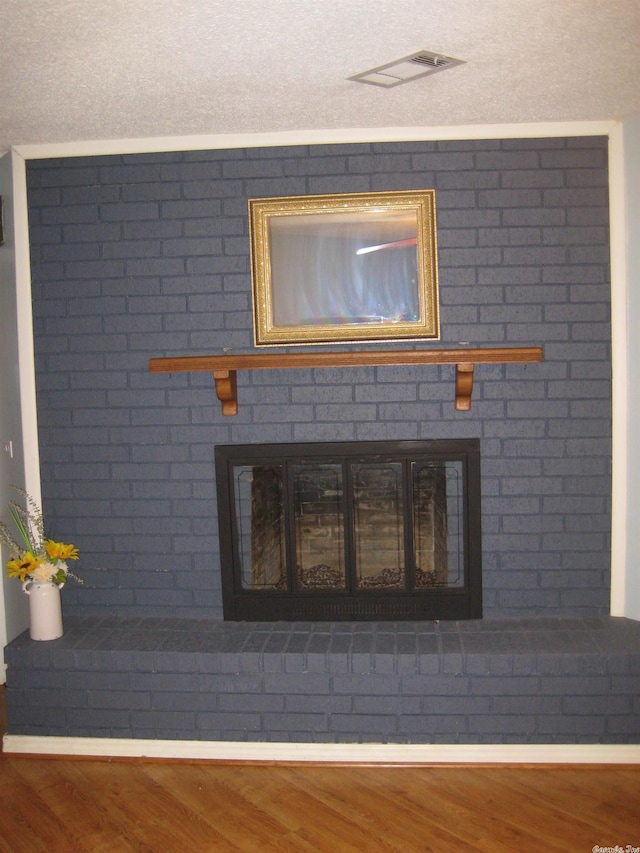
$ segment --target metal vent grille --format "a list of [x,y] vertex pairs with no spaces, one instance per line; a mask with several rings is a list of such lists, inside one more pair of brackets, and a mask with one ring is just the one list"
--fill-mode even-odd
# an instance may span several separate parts
[[391,88],[454,66],[464,64],[465,61],[427,50],[422,50],[411,55],[355,75],[347,79],[352,81],[365,83],[385,88]]
[[441,56],[424,53],[421,53],[411,57],[410,61],[416,63],[426,65],[435,68],[441,68],[449,65],[454,61],[449,58]]

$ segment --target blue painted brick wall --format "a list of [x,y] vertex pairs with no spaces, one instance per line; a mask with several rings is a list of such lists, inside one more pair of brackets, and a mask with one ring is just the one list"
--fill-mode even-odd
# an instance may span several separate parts
[[[58,537],[78,544],[85,586],[64,590],[66,614],[222,617],[213,451],[216,443],[480,437],[482,453],[485,614],[496,617],[545,613],[595,615],[607,612],[609,599],[611,423],[607,151],[603,137],[309,146],[29,161],[28,174],[39,429],[44,509]],[[252,326],[247,199],[259,196],[404,189],[436,188],[442,333],[441,345],[544,345],[544,364],[478,367],[471,413],[457,413],[453,406],[453,367],[267,371],[239,375],[239,416],[223,418],[209,374],[149,375],[149,357],[252,350]]]

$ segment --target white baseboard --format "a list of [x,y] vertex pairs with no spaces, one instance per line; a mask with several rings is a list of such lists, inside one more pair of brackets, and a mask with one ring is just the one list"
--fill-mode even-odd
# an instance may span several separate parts
[[137,758],[261,762],[293,762],[387,764],[458,764],[462,763],[499,764],[640,764],[640,745],[573,744],[537,745],[502,744],[490,745],[445,745],[286,743],[132,739],[123,738],[58,737],[19,735],[4,735],[3,752],[7,754],[24,754],[73,757]]

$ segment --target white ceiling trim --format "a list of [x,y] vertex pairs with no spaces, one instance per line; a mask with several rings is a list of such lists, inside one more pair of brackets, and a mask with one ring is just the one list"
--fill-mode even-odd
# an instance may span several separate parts
[[52,158],[154,153],[181,151],[212,150],[297,145],[413,141],[431,141],[588,136],[608,136],[619,123],[613,120],[594,121],[467,125],[310,130],[301,130],[277,132],[158,137],[131,139],[115,139],[24,145],[15,146],[13,150],[26,160]]

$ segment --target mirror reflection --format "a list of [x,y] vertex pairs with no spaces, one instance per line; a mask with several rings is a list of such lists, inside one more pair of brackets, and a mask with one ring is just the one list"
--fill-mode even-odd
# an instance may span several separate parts
[[273,295],[273,321],[276,326],[297,326],[302,324],[395,323],[402,321],[417,322],[420,314],[418,280],[417,213],[402,211],[381,214],[373,210],[362,214],[344,213],[325,215],[272,217],[269,222],[271,273],[279,284]]

